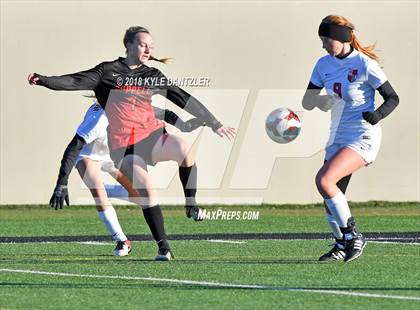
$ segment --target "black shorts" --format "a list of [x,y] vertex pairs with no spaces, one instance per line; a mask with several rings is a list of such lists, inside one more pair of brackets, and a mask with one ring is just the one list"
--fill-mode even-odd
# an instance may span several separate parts
[[116,167],[120,167],[119,166],[123,158],[128,155],[136,155],[140,157],[144,160],[147,165],[156,165],[152,161],[152,152],[154,147],[162,135],[163,137],[164,135],[162,143],[166,141],[167,132],[165,128],[160,128],[152,133],[144,139],[134,144],[124,147],[113,150],[110,150],[110,155]]

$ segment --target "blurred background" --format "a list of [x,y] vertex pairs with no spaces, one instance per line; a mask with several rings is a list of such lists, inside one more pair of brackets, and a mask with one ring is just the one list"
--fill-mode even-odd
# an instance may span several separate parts
[[[356,25],[358,36],[365,45],[376,43],[381,65],[400,97],[400,107],[382,122],[383,136],[382,147],[375,163],[355,174],[349,186],[348,199],[354,201],[380,200],[403,201],[420,201],[419,54],[419,1],[409,1],[197,1],[1,1],[1,18],[0,101],[1,105],[0,204],[38,204],[47,203],[54,188],[63,151],[73,136],[92,100],[81,96],[89,92],[55,92],[42,87],[30,87],[25,77],[32,72],[48,75],[61,75],[91,68],[103,61],[112,60],[125,55],[122,40],[125,31],[129,26],[140,25],[149,28],[155,40],[155,57],[173,57],[171,65],[151,63],[171,78],[204,77],[210,79],[209,87],[189,87],[185,89],[202,101],[223,124],[235,127],[239,134],[234,142],[220,139],[208,127],[186,135],[169,126],[168,130],[184,137],[193,148],[199,169],[199,183],[198,202],[203,203],[309,203],[322,201],[314,184],[315,175],[323,161],[323,147],[328,137],[329,115],[319,111],[303,112],[300,102],[317,59],[325,54],[316,32],[321,19],[330,14],[343,15]],[[280,145],[269,140],[264,129],[264,118],[277,107],[288,107],[295,110],[302,120],[301,135],[290,144]],[[183,196],[175,163],[163,163],[149,169],[163,203],[183,203]],[[70,197],[73,203],[94,203],[75,170],[70,177]],[[155,97],[153,104],[173,110],[185,120],[192,117],[163,98]],[[383,103],[379,96],[377,104]],[[114,182],[105,177],[107,183]]]

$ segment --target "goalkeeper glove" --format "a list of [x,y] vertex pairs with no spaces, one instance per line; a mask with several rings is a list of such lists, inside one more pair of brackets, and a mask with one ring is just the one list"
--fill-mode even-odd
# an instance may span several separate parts
[[66,185],[61,185],[57,184],[55,188],[52,196],[50,200],[49,205],[57,211],[58,207],[63,210],[64,202],[69,206],[70,205],[69,200],[68,189]]

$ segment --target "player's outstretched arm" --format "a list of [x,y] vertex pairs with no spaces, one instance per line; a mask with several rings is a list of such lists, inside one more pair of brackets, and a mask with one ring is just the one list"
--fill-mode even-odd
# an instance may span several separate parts
[[157,107],[154,107],[156,117],[166,122],[167,123],[172,125],[178,129],[183,132],[191,132],[200,127],[206,125],[205,122],[197,118],[193,118],[187,121],[183,121],[176,113],[170,110],[166,109],[161,109]]
[[[206,123],[206,126],[210,127],[217,134],[222,137],[226,136],[229,140],[233,139],[236,134],[235,129],[231,127],[224,127],[208,109],[197,99],[189,94],[185,91],[179,87],[175,85],[168,85],[158,90],[157,94],[158,93],[164,96],[175,104],[200,120]],[[167,79],[161,72],[157,72],[160,78]]]
[[175,86],[168,88],[167,98],[185,110],[200,120],[206,123],[207,126],[211,127],[214,132],[221,137],[226,137],[230,140],[234,138],[236,134],[235,129],[231,127],[223,126],[207,108],[198,100],[194,97],[190,95],[180,88]]
[[83,138],[76,134],[68,145],[64,153],[62,158],[58,177],[57,182],[49,203],[51,207],[57,210],[58,208],[62,209],[65,203],[70,206],[68,191],[68,178],[81,150],[86,143]]
[[99,65],[89,70],[79,72],[60,76],[51,76],[49,77],[41,75],[37,73],[33,73],[29,74],[27,78],[30,85],[37,85],[46,87],[53,90],[93,90],[99,83],[101,81],[104,70],[103,65],[99,63]]
[[231,141],[235,138],[236,134],[235,128],[231,127],[223,126],[219,128],[214,132],[218,135],[223,138],[224,137],[226,137]]

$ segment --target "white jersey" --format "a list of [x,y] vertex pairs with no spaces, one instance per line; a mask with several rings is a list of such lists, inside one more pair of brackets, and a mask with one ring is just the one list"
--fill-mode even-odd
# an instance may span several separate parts
[[100,161],[106,163],[112,163],[109,153],[107,134],[108,120],[102,108],[98,105],[95,102],[86,112],[83,122],[79,126],[76,133],[84,139],[86,143],[82,149],[79,155],[78,161],[83,158],[88,158],[96,161]]
[[374,107],[375,90],[388,80],[377,62],[357,50],[353,50],[346,58],[342,59],[329,55],[320,58],[316,64],[310,80],[313,84],[326,89],[327,94],[331,95],[336,94],[342,98],[331,108],[331,134],[329,143],[344,143],[353,137],[356,137],[378,125],[373,126],[364,120],[362,116],[362,112],[369,111],[374,111]]

